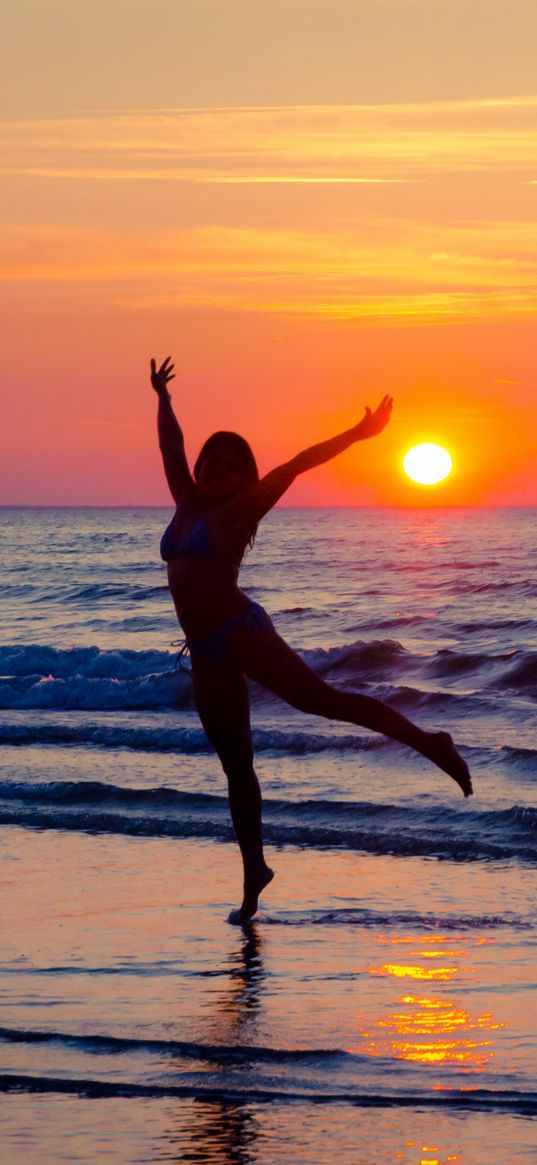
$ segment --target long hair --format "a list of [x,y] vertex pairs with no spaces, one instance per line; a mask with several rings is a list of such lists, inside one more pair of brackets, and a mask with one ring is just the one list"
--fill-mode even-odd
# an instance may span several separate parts
[[[220,445],[225,445],[228,449],[232,449],[240,465],[244,480],[245,487],[251,487],[259,481],[259,474],[257,464],[252,450],[246,439],[236,432],[221,430],[213,433],[204,443],[196,460],[193,471],[194,480],[197,484],[200,469],[205,456]],[[248,545],[252,548],[257,530],[258,522],[253,522],[248,537]]]

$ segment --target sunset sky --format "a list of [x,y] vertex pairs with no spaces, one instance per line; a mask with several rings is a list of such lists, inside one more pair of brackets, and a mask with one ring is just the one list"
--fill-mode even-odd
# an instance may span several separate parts
[[[175,356],[173,399],[191,458],[213,428],[236,428],[252,442],[262,471],[352,424],[387,392],[395,396],[394,416],[387,432],[298,481],[285,500],[292,505],[434,504],[537,505],[537,373],[535,368],[537,215],[536,0],[90,0],[3,0],[0,133],[2,406],[0,500],[2,504],[168,504],[155,436],[156,399],[148,384],[149,357]],[[404,477],[401,465],[405,451],[420,440],[445,444],[453,456],[454,471],[441,486],[419,487]]]

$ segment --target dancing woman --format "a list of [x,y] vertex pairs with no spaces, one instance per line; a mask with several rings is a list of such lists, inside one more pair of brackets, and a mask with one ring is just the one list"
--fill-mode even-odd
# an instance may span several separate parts
[[191,474],[185,455],[183,435],[173,411],[168,386],[174,375],[170,356],[159,367],[151,360],[151,383],[158,396],[158,436],[167,480],[177,510],[161,541],[161,554],[168,567],[169,586],[190,653],[195,698],[202,725],[222,764],[228,782],[230,811],[243,862],[244,890],[242,905],[230,915],[230,921],[244,923],[257,912],[259,894],[275,876],[264,860],[261,815],[261,794],[254,768],[246,677],[253,679],[300,711],[365,727],[399,741],[429,759],[456,781],[467,798],[472,792],[470,773],[447,732],[426,732],[377,699],[340,690],[324,682],[279,636],[266,612],[238,588],[239,569],[247,546],[252,544],[259,523],[300,474],[334,458],[356,442],[380,434],[390,419],[393,399],[386,395],[373,413],[368,407],[362,420],[349,430],[307,449],[260,479],[252,450],[244,438],[227,430],[213,433],[203,445]]

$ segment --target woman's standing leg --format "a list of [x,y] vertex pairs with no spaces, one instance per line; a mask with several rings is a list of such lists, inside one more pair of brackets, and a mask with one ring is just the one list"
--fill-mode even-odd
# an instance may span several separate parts
[[241,907],[230,915],[230,921],[245,922],[256,913],[260,891],[273,879],[273,871],[266,865],[263,849],[261,811],[262,803],[260,787],[253,765],[253,750],[251,738],[248,688],[243,675],[234,668],[221,667],[192,659],[192,670],[195,698],[202,725],[220,760],[228,781],[229,800],[232,819],[243,862],[244,876],[244,895]]

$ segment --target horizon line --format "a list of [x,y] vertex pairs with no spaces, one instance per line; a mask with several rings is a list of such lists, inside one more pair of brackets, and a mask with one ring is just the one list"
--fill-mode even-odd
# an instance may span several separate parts
[[[347,504],[275,505],[272,510],[392,510],[396,509],[415,510],[466,510],[470,509],[495,510],[537,510],[537,501],[528,503],[419,503],[403,502],[397,503]],[[99,510],[123,509],[148,510],[174,509],[173,502],[167,503],[34,503],[27,502],[13,503],[0,503],[0,510],[84,510],[88,509]]]

